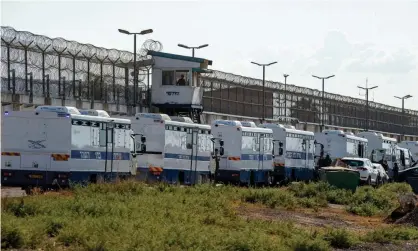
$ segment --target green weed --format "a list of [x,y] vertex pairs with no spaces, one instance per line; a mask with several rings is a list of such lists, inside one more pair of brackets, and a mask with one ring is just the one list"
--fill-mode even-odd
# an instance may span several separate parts
[[[204,185],[192,187],[183,187],[158,184],[153,186],[131,181],[125,181],[112,184],[103,183],[84,186],[76,186],[64,195],[56,195],[52,194],[29,196],[22,199],[12,199],[2,200],[2,248],[23,248],[52,250],[60,247],[73,250],[302,250],[328,250],[332,247],[345,247],[353,245],[355,238],[345,232],[332,231],[324,233],[312,233],[287,222],[245,219],[239,216],[235,204],[240,202],[262,204],[272,208],[288,208],[307,207],[316,209],[327,206],[328,202],[339,203],[349,206],[354,213],[368,215],[380,213],[397,205],[397,194],[411,191],[404,185],[386,185],[378,189],[368,188],[361,188],[354,194],[334,188],[324,183],[293,183],[286,189],[270,188],[258,189],[229,186],[215,187],[211,185]],[[401,228],[394,230],[383,230],[370,233],[363,241],[382,241],[390,235],[390,240],[417,239],[418,233],[407,228]]]

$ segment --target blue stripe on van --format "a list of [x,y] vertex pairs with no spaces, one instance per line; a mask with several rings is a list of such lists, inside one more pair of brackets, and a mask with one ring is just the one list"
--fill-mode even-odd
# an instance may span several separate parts
[[[105,160],[106,158],[106,152],[104,151],[88,151],[72,150],[71,153],[71,158],[74,159],[88,159]],[[130,160],[130,153],[128,152],[114,152],[113,155],[113,160]],[[110,160],[112,159],[112,155],[111,151],[108,151],[107,155],[107,159]]]
[[272,160],[272,155],[270,154],[241,154],[241,160]]
[[190,159],[201,161],[210,161],[210,156],[193,156],[182,154],[165,153],[164,158],[177,159],[191,160]]

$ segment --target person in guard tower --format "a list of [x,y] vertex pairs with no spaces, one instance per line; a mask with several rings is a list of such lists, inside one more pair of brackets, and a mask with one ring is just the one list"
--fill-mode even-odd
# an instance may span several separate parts
[[186,84],[186,82],[184,78],[184,75],[182,74],[180,79],[178,79],[177,84],[179,86],[185,86]]

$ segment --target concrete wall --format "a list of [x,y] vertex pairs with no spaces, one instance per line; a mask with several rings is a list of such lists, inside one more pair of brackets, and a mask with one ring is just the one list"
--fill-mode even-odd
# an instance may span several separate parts
[[[104,110],[112,114],[118,114],[122,115],[131,114],[135,114],[134,108],[124,105],[120,105],[113,103],[101,103],[97,102],[93,103],[93,108],[90,101],[76,100],[65,100],[52,98],[34,97],[33,102],[29,102],[30,100],[28,95],[22,95],[16,94],[13,96],[12,94],[2,93],[1,97],[2,107],[2,112],[9,111],[29,110],[33,110],[36,106],[43,105],[66,106],[72,106],[77,108],[86,109],[93,109]],[[146,112],[149,110],[145,107],[138,107],[137,112]]]

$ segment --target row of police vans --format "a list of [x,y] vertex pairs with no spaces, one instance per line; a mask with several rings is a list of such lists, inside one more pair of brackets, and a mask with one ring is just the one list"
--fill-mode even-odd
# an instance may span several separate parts
[[[257,126],[254,122],[215,120],[209,125],[194,124],[188,117],[170,117],[164,114],[138,113],[134,117],[122,118],[110,117],[105,111],[95,110],[79,110],[73,107],[55,106],[39,106],[33,111],[13,111],[2,114],[2,137],[1,180],[3,186],[16,186],[27,188],[36,186],[47,187],[66,187],[73,183],[96,182],[100,180],[135,177],[140,180],[151,181],[161,181],[174,184],[192,184],[203,183],[213,179],[217,182],[229,182],[245,184],[274,184],[286,180],[313,180],[317,159],[328,155],[331,159],[346,157],[365,157],[377,162],[383,160],[388,161],[390,169],[396,162],[401,168],[407,168],[414,159],[410,150],[400,147],[394,140],[372,132],[361,133],[357,136],[337,130],[328,130],[318,133],[297,130],[292,126],[269,123],[264,123]],[[412,149],[414,154],[418,156],[418,142],[404,142],[405,147]]]

